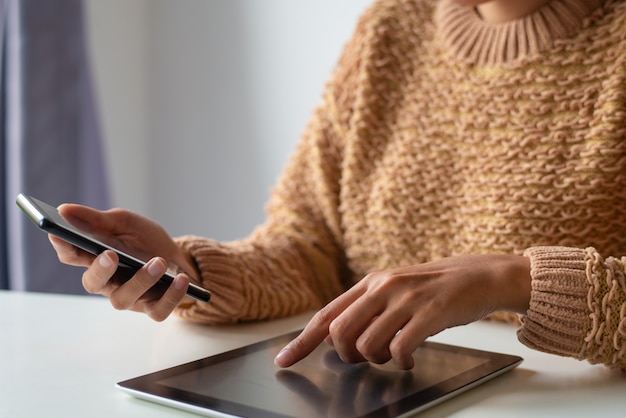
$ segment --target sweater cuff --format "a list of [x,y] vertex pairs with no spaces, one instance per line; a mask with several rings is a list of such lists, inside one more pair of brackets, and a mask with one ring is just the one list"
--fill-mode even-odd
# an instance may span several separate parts
[[207,303],[197,301],[181,304],[174,312],[184,318],[196,322],[222,324],[237,322],[242,310],[242,305],[246,302],[243,293],[241,280],[234,280],[239,277],[237,266],[233,262],[233,250],[228,245],[204,238],[193,236],[183,236],[174,239],[176,243],[191,257],[200,276],[201,285],[212,293],[211,300]]
[[589,330],[589,309],[587,301],[588,288],[586,271],[587,265],[595,250],[563,247],[534,247],[526,250],[524,255],[530,259],[532,285],[529,309],[526,315],[521,317],[522,326],[518,332],[518,339],[528,347],[546,352],[580,359],[584,357],[583,352],[584,340]]

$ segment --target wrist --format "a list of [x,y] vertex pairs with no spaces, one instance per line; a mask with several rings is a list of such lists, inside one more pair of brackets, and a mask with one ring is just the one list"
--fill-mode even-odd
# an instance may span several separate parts
[[496,286],[497,304],[496,302],[497,310],[513,312],[525,315],[529,307],[531,290],[530,262],[529,257],[513,255],[502,255],[498,257],[498,262],[494,264],[496,270],[494,274]]

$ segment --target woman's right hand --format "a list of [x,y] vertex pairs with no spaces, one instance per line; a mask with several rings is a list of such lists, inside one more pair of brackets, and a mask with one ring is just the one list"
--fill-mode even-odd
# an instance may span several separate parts
[[90,293],[108,296],[114,308],[144,312],[157,321],[163,321],[179,305],[184,301],[190,278],[187,274],[178,274],[168,288],[163,292],[157,292],[153,287],[167,270],[169,265],[175,265],[198,280],[192,261],[159,224],[147,218],[127,210],[117,209],[102,211],[76,204],[64,204],[58,208],[61,215],[67,222],[107,244],[126,252],[140,259],[148,260],[145,266],[130,277],[118,270],[118,257],[113,251],[106,251],[96,256],[82,250],[54,236],[48,236],[61,262],[70,265],[87,267],[82,279],[84,288]]

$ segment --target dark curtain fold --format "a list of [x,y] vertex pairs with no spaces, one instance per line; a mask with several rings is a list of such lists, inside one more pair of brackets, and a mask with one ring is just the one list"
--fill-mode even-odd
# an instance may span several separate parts
[[6,153],[4,137],[3,133],[5,124],[5,67],[6,57],[5,34],[6,25],[5,2],[0,0],[0,98],[0,137],[3,137],[0,141],[0,289],[8,289],[9,285],[8,276],[8,253],[6,199],[6,162],[5,157]]
[[2,119],[3,165],[2,183],[3,209],[2,215],[4,248],[2,272],[4,288],[20,290],[72,293],[83,293],[80,278],[81,270],[60,264],[45,235],[31,224],[18,210],[15,204],[16,193],[24,192],[55,205],[65,202],[77,202],[100,208],[108,207],[109,199],[94,96],[88,62],[83,4],[81,0],[5,0],[3,7],[3,54],[2,91],[3,115]]

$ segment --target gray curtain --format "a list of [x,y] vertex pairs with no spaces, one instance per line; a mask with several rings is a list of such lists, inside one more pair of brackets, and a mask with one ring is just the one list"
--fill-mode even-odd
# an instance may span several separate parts
[[0,136],[2,139],[0,141],[0,289],[5,289],[9,287],[8,274],[8,251],[7,228],[7,219],[5,203],[6,187],[6,175],[7,167],[5,155],[5,150],[6,146],[4,138],[4,129],[5,123],[4,119],[5,113],[5,65],[6,61],[5,54],[5,35],[6,25],[6,5],[4,1],[0,2],[0,101]]
[[92,83],[88,63],[83,4],[81,0],[0,0],[2,19],[1,111],[0,182],[0,286],[8,289],[68,293],[84,293],[80,281],[81,269],[62,265],[57,259],[45,235],[27,220],[15,205],[15,196],[22,191],[54,205],[64,202],[77,202],[100,208],[108,208],[109,200]]

